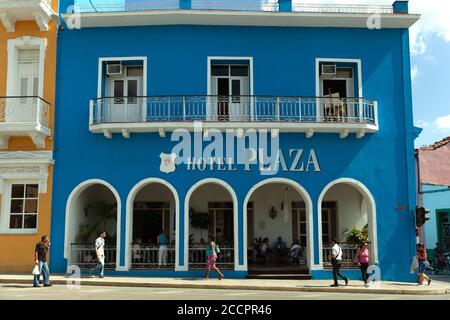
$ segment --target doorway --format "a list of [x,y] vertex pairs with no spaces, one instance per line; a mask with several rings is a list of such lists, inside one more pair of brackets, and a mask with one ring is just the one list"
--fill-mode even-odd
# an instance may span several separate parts
[[227,64],[215,62],[210,65],[211,70],[210,89],[212,101],[210,109],[211,120],[222,121],[247,121],[250,115],[250,95],[249,68],[249,64]]
[[113,97],[112,101],[108,109],[107,120],[109,122],[137,122],[142,118],[143,110],[142,102],[143,82],[143,66],[123,66],[123,73],[120,75],[112,75],[107,78],[107,96]]
[[36,104],[33,100],[37,100],[39,93],[39,57],[40,53],[39,49],[19,49],[18,64],[16,90],[13,96],[20,96],[19,105],[15,105],[15,103],[8,105],[5,114],[6,122],[33,122],[36,118]]

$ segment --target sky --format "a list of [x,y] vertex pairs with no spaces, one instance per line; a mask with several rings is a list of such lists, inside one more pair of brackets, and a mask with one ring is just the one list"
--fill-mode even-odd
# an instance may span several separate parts
[[[450,72],[450,0],[409,0],[410,13],[417,13],[422,15],[421,20],[410,29],[411,55],[411,67],[413,91],[414,124],[424,129],[415,142],[416,146],[429,145],[450,135],[450,82],[449,78]],[[293,2],[313,4],[358,4],[381,5],[391,5],[395,0],[293,0]],[[91,0],[95,3],[108,2],[112,4],[112,0]],[[255,0],[232,0],[249,3]],[[262,0],[256,2],[276,2],[276,0]],[[75,0],[79,3],[83,3],[88,0]],[[119,2],[124,0],[114,0]]]

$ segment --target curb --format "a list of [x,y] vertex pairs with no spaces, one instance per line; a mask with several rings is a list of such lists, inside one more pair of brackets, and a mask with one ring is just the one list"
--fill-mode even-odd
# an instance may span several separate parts
[[[310,286],[310,287],[303,286],[293,287],[271,286],[239,285],[213,284],[165,283],[153,283],[121,282],[107,281],[91,280],[87,281],[82,279],[80,281],[80,285],[92,286],[115,287],[129,287],[152,288],[177,288],[202,289],[244,290],[275,291],[308,292],[347,293],[374,294],[414,295],[443,295],[450,294],[450,288],[436,289],[424,289],[420,290],[414,289],[380,289],[341,287],[337,288],[317,287]],[[0,283],[31,284],[32,280],[18,279],[0,279]],[[64,285],[69,281],[74,279],[67,278],[67,280],[58,279],[51,281],[53,284]]]

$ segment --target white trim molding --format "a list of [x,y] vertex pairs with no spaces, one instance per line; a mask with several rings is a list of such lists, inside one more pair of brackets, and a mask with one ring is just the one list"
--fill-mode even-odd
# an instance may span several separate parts
[[242,266],[239,265],[238,238],[238,202],[236,194],[233,188],[226,182],[220,179],[214,178],[206,178],[197,182],[190,188],[186,194],[184,204],[184,268],[181,270],[188,270],[189,258],[189,230],[190,226],[189,209],[190,199],[192,195],[200,186],[211,183],[218,185],[222,187],[228,191],[229,195],[232,199],[233,203],[233,219],[234,255],[234,270],[239,271],[244,270]]
[[49,30],[49,21],[52,19],[57,19],[57,14],[53,11],[51,1],[47,0],[2,0],[0,3],[0,19],[4,26],[8,32],[15,32],[15,25],[16,21],[24,21],[35,20],[40,31],[44,32]]
[[319,263],[315,268],[319,270],[323,269],[322,242],[322,215],[321,215],[323,199],[328,191],[334,186],[338,184],[346,184],[354,187],[368,202],[368,225],[371,259],[373,263],[378,263],[378,253],[377,230],[376,207],[375,199],[369,189],[362,183],[356,179],[348,178],[340,178],[330,182],[330,183],[325,186],[319,196],[317,204],[318,232],[319,261]]
[[179,264],[178,247],[179,249],[179,232],[178,232],[180,223],[179,220],[179,198],[177,190],[167,181],[159,178],[147,178],[137,183],[131,190],[128,195],[126,205],[126,221],[125,248],[126,252],[125,259],[125,265],[122,270],[127,272],[131,266],[131,246],[133,227],[133,206],[136,195],[145,187],[149,185],[161,185],[168,189],[171,192],[174,199],[175,209],[175,219],[176,223],[175,230],[175,271],[179,271],[183,268]]
[[314,261],[314,239],[313,230],[314,232],[313,223],[313,203],[311,198],[309,194],[304,187],[295,181],[290,179],[284,178],[270,178],[265,180],[261,181],[253,186],[248,192],[244,200],[242,209],[244,213],[243,220],[243,226],[244,234],[243,238],[244,250],[244,261],[243,270],[248,270],[248,258],[246,249],[248,245],[247,224],[247,205],[251,197],[256,190],[265,185],[274,184],[284,184],[289,186],[295,189],[300,195],[305,203],[306,210],[307,224],[307,265],[310,270],[314,269],[313,265]]
[[142,81],[143,96],[147,96],[147,56],[131,56],[129,57],[100,57],[98,61],[98,78],[97,97],[98,99],[102,98],[103,78],[104,78],[103,69],[103,63],[110,61],[132,61],[139,60],[143,61],[143,83]]
[[44,89],[44,78],[45,62],[47,42],[47,38],[41,38],[28,36],[24,36],[14,39],[9,39],[7,46],[8,53],[7,74],[7,81],[6,96],[19,96],[20,94],[18,86],[19,83],[17,78],[18,73],[19,49],[39,49],[39,78],[38,93],[39,97],[43,97]]
[[53,155],[51,151],[32,151],[28,152],[20,151],[12,151],[10,152],[0,152],[0,194],[2,191],[2,185],[5,180],[14,179],[35,179],[39,181],[39,193],[47,193],[48,175],[49,177],[48,168],[49,166],[54,164]]
[[121,236],[121,218],[122,204],[120,196],[116,189],[112,185],[106,181],[101,179],[91,179],[80,183],[73,189],[68,198],[66,203],[65,218],[64,246],[64,258],[68,260],[68,267],[70,262],[69,255],[70,257],[70,242],[69,227],[71,220],[71,208],[73,203],[85,190],[91,186],[96,185],[102,185],[109,189],[115,197],[117,205],[117,220],[116,231],[117,237],[116,244],[117,242],[116,251],[116,270],[121,271],[120,260],[121,248],[120,250]]
[[254,70],[253,63],[253,57],[251,56],[208,56],[207,59],[207,96],[211,95],[211,63],[213,60],[217,60],[238,61],[245,60],[249,62],[249,95],[252,96],[254,95],[254,79],[253,74]]
[[[210,25],[253,26],[296,27],[326,27],[349,28],[368,28],[368,22],[373,15],[368,13],[334,13],[312,12],[278,12],[239,10],[143,10],[139,11],[134,11],[86,13],[80,13],[80,22],[83,28],[98,27],[132,26],[149,25]],[[412,14],[390,14],[377,14],[383,22],[383,28],[408,28],[414,24],[419,20],[420,15]],[[62,18],[66,21],[71,18],[71,14],[62,13]]]

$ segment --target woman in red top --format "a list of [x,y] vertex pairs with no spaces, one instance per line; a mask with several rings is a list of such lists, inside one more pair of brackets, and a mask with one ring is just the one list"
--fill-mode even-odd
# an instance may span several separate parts
[[418,282],[420,286],[423,283],[424,279],[427,280],[429,286],[431,284],[431,280],[425,273],[425,272],[429,266],[429,263],[428,263],[426,250],[422,244],[417,244],[417,255],[419,266],[419,277]]

